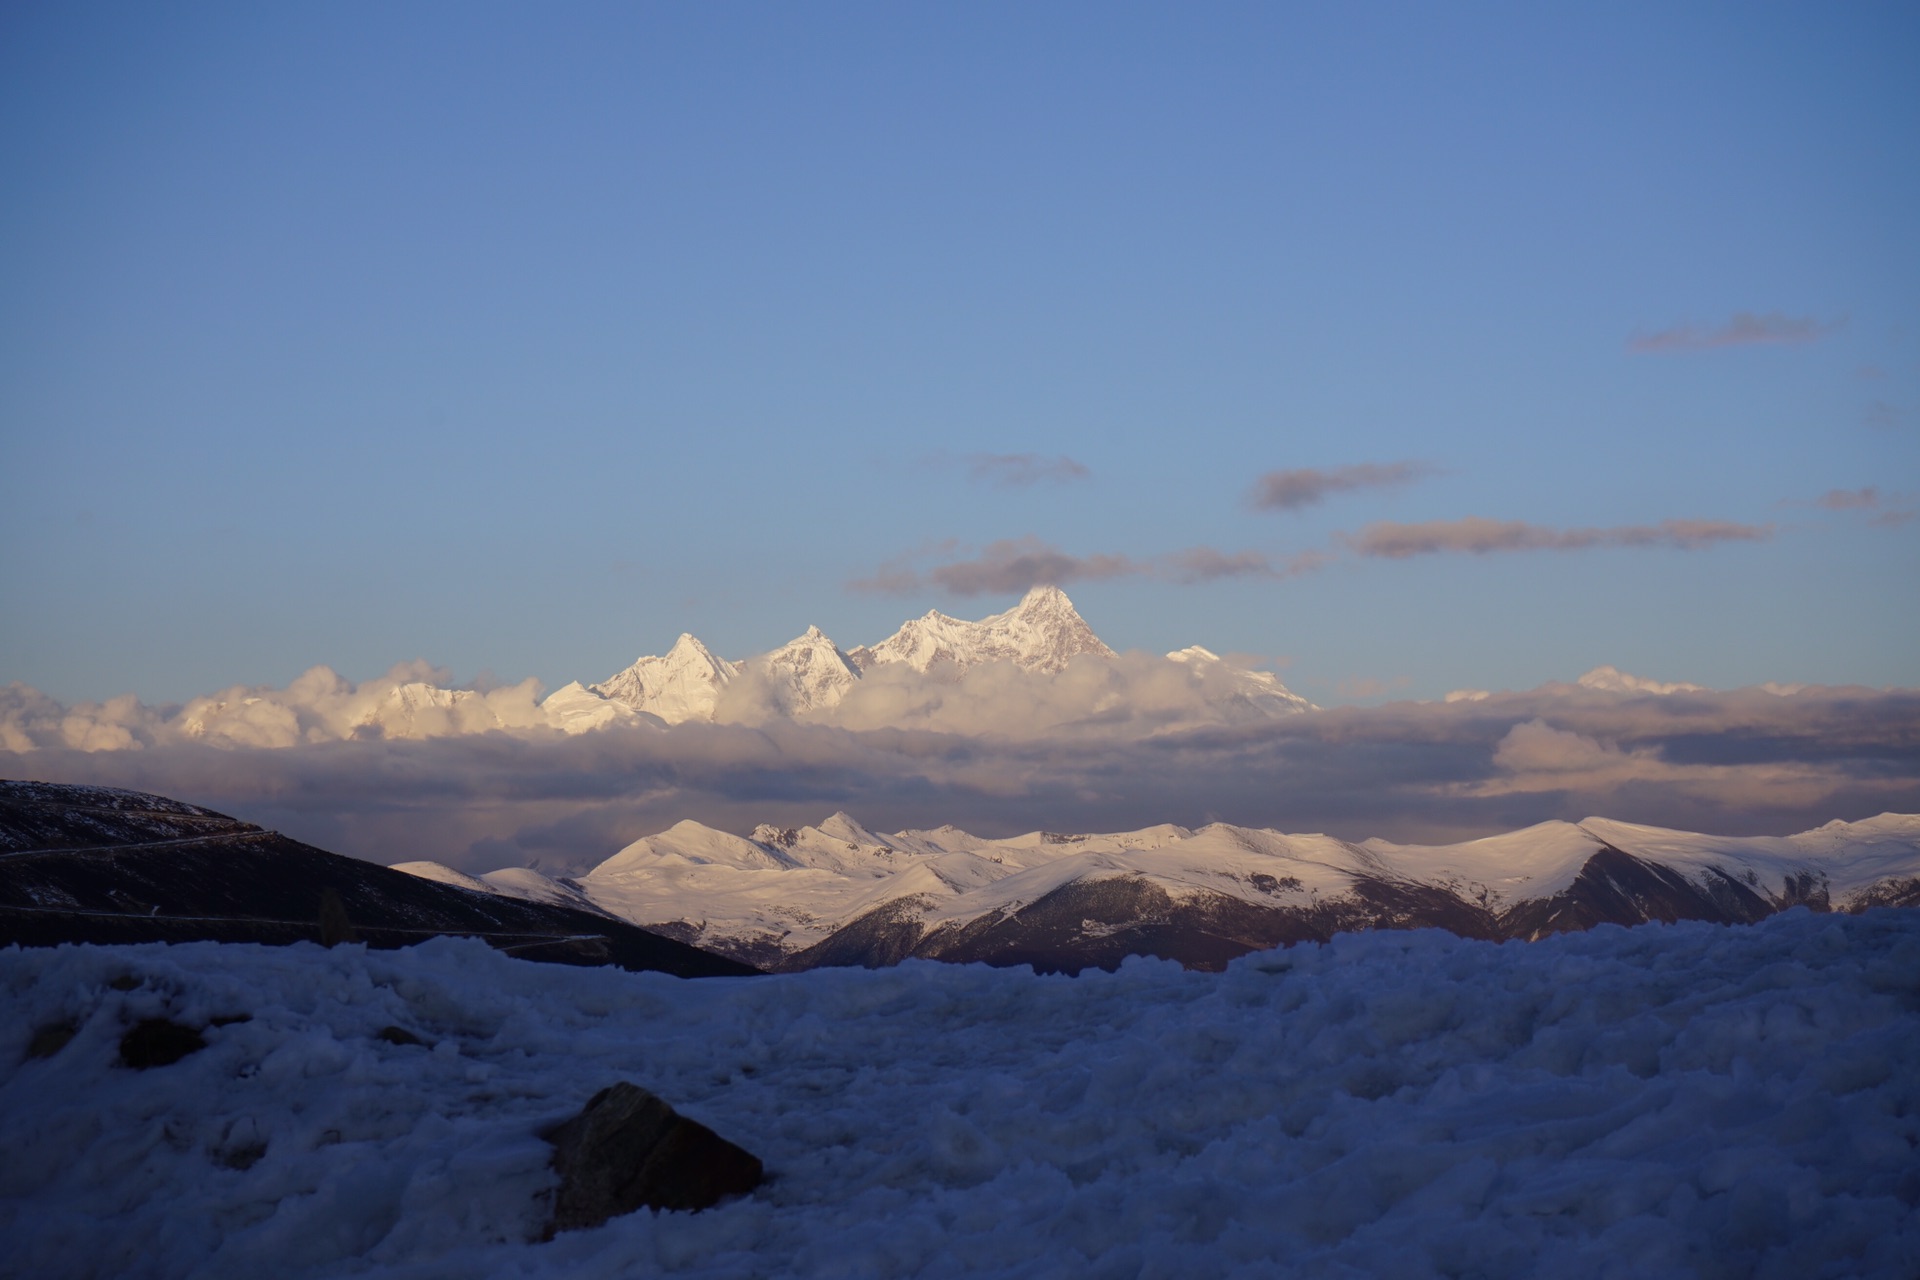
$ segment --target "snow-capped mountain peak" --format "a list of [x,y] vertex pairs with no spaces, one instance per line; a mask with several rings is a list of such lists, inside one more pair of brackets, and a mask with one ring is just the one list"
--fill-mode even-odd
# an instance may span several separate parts
[[872,647],[856,649],[848,656],[862,671],[886,662],[902,662],[923,673],[939,668],[955,676],[988,661],[1010,661],[1026,671],[1055,674],[1082,653],[1110,659],[1117,654],[1096,636],[1060,587],[1043,585],[1032,588],[1013,609],[976,621],[958,619],[933,611],[902,626],[894,635]]
[[682,633],[666,656],[643,656],[628,668],[590,688],[594,693],[673,723],[696,719],[713,720],[721,690],[736,677],[736,665],[717,657],[691,633]]
[[1202,646],[1194,645],[1165,655],[1168,660],[1185,666],[1194,679],[1219,688],[1223,696],[1220,700],[1263,715],[1288,714],[1316,709],[1314,704],[1285,687],[1273,673],[1236,666]]
[[842,650],[816,626],[809,626],[801,636],[745,665],[767,680],[768,694],[775,707],[785,714],[800,714],[836,705],[859,679],[859,673]]
[[[547,723],[571,733],[631,721],[636,712],[670,724],[721,719],[722,691],[744,679],[727,698],[727,720],[826,714],[838,705],[879,665],[897,664],[942,682],[957,680],[972,668],[1002,661],[1035,676],[1055,676],[1077,658],[1115,659],[1119,656],[1096,635],[1061,588],[1045,584],[1033,588],[1012,608],[973,622],[932,611],[909,621],[880,644],[843,650],[816,625],[776,649],[737,663],[719,658],[691,634],[682,634],[665,656],[646,656],[598,685],[562,687],[543,705]],[[1277,715],[1310,709],[1312,704],[1290,692],[1271,673],[1243,670],[1203,647],[1195,646],[1166,656],[1184,667],[1206,703],[1233,719]]]

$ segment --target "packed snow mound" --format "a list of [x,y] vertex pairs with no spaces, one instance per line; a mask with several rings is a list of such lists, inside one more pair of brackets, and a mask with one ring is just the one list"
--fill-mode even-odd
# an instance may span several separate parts
[[[1698,925],[1598,931],[1522,946],[1470,942],[1434,931],[1361,935],[1244,958],[1219,975],[1149,961],[1069,980],[989,968],[921,965],[703,981],[519,963],[469,941],[445,939],[398,951],[198,945],[0,951],[0,1214],[11,1269],[39,1277],[433,1275],[1268,1276],[1693,1276],[1701,1274],[1906,1278],[1920,1272],[1920,1082],[1902,1066],[1920,1058],[1920,913],[1885,911],[1844,919],[1796,911],[1745,930]],[[771,1178],[755,1193],[699,1214],[641,1212],[535,1243],[554,1177],[540,1133],[615,1080],[630,1080],[763,1158]],[[148,1017],[201,1028],[207,1047],[170,1065],[137,1072],[115,1065],[120,1036]],[[36,1029],[71,1028],[72,1039],[43,1058],[27,1055]],[[380,1032],[397,1026],[427,1044],[388,1044]]]
[[953,676],[986,662],[1008,661],[1025,670],[1053,674],[1082,654],[1111,659],[1116,653],[1096,636],[1061,588],[1044,585],[1033,587],[1013,609],[972,622],[931,611],[906,623],[892,636],[871,647],[856,648],[850,657],[863,670],[879,664],[901,662],[924,674],[937,669]]

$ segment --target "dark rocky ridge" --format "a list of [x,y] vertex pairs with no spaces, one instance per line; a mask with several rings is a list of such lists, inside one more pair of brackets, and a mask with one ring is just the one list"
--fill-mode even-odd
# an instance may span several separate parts
[[281,944],[321,940],[321,901],[329,891],[336,895],[358,940],[377,948],[395,948],[438,935],[474,936],[521,958],[667,972],[685,977],[745,975],[757,969],[600,914],[458,888],[331,853],[212,811],[146,793],[32,782],[0,781],[0,945],[209,941]]

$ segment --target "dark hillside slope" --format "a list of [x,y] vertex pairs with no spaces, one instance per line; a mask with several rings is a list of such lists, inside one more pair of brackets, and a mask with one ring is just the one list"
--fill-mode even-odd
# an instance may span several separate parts
[[203,940],[281,944],[321,940],[320,917],[324,893],[336,894],[356,938],[374,947],[399,947],[441,934],[475,936],[522,958],[665,972],[684,977],[742,975],[758,972],[751,967],[602,915],[445,885],[322,850],[209,810],[136,791],[0,780],[0,945]]

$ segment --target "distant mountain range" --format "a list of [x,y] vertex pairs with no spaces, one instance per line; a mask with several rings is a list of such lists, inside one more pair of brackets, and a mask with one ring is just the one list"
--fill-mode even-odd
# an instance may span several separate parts
[[1074,972],[1148,954],[1211,970],[1244,953],[1363,929],[1436,927],[1479,939],[1529,939],[1597,926],[1688,919],[1744,924],[1797,905],[1824,912],[1920,906],[1920,815],[1887,814],[1782,837],[1719,837],[1612,821],[1550,822],[1499,836],[1441,847],[1361,842],[1215,824],[1196,829],[1167,825],[1114,834],[1034,833],[986,840],[953,827],[878,835],[841,812],[812,828],[761,827],[745,838],[688,821],[628,845],[576,881],[517,867],[474,877],[428,861],[385,867],[335,855],[217,813],[150,794],[104,788],[0,781],[0,945],[195,940],[282,943],[327,939],[330,897],[340,926],[375,946],[399,946],[442,934],[471,935],[526,958],[713,975],[934,959]]
[[1747,923],[1795,905],[1852,912],[1879,905],[1920,906],[1920,815],[1888,814],[1784,837],[1720,837],[1606,820],[1546,823],[1499,836],[1441,847],[1361,842],[1215,824],[1195,830],[1169,825],[1116,834],[1036,833],[990,841],[951,827],[881,836],[841,812],[814,828],[760,828],[744,838],[688,821],[629,845],[576,881],[553,881],[527,870],[496,872],[476,882],[430,862],[400,868],[482,890],[596,908],[652,930],[769,969],[891,964],[909,956],[1074,971],[1145,953],[1213,969],[1241,953],[1357,929],[1439,927],[1470,937],[1527,939],[1599,925],[1687,919]]
[[[902,625],[894,634],[876,644],[844,650],[815,626],[774,651],[741,661],[720,659],[692,634],[683,634],[665,656],[641,656],[633,665],[594,685],[567,684],[542,703],[556,726],[577,732],[621,719],[627,711],[671,724],[717,718],[724,690],[746,677],[761,683],[765,704],[780,714],[802,716],[834,707],[872,671],[894,664],[935,679],[954,680],[982,664],[1004,661],[1025,672],[1055,676],[1077,658],[1112,659],[1119,656],[1093,632],[1061,588],[1037,585],[1011,610],[971,622],[931,611]],[[1258,712],[1276,716],[1310,709],[1312,704],[1285,688],[1272,674],[1232,667],[1208,650],[1195,646],[1165,656],[1192,669],[1211,666],[1230,678],[1231,698]]]
[[[172,737],[229,747],[274,747],[361,737],[420,739],[485,732],[557,729],[573,735],[614,726],[664,726],[720,720],[756,722],[779,717],[826,718],[861,684],[888,673],[910,673],[923,685],[942,687],[989,663],[1004,663],[1032,677],[1057,677],[1078,660],[1117,665],[1120,656],[1095,634],[1062,590],[1040,585],[1004,612],[972,622],[929,611],[878,643],[845,650],[816,626],[770,652],[740,660],[722,659],[692,634],[682,634],[666,654],[642,656],[625,669],[590,685],[575,680],[542,697],[537,680],[489,690],[450,688],[401,668],[384,678],[353,685],[325,667],[309,670],[284,689],[238,687],[170,709],[143,709],[127,699],[104,705],[83,734],[67,709],[23,687],[0,693],[0,750],[60,744],[92,750],[121,748]],[[1288,715],[1313,708],[1268,672],[1244,669],[1197,645],[1165,656],[1165,676],[1184,689],[1204,720],[1246,720]]]

